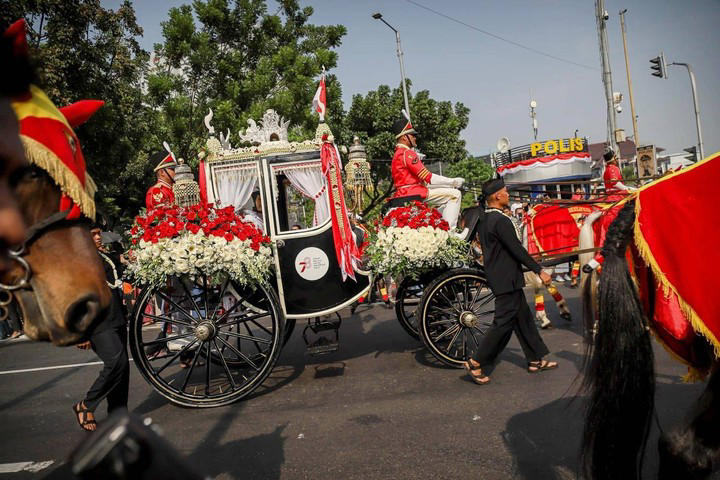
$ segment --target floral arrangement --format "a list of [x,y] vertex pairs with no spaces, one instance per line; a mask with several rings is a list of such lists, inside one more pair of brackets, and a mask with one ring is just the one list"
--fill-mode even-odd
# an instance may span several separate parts
[[444,220],[438,210],[417,201],[408,206],[397,208],[389,212],[377,226],[377,232],[373,234],[365,251],[371,269],[380,274],[390,274],[394,276],[409,276],[415,278],[428,270],[447,267],[463,262],[467,259],[469,250],[467,243],[451,233],[448,223]]
[[272,252],[269,239],[251,223],[245,222],[235,214],[234,207],[216,208],[211,204],[200,204],[186,208],[176,207],[159,207],[137,217],[130,231],[132,246],[128,255],[130,262],[128,269],[131,277],[146,285],[164,282],[169,276],[196,275],[207,275],[212,282],[218,282],[228,276],[243,285],[260,283],[267,279],[272,261]]

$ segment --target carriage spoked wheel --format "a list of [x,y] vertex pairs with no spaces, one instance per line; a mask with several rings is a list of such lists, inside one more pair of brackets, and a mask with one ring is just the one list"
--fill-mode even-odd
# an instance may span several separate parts
[[493,323],[495,298],[488,286],[483,271],[471,268],[456,268],[443,273],[426,287],[418,312],[418,324],[420,336],[428,349],[440,361],[450,366],[461,368],[463,362],[476,352],[489,327]]
[[130,346],[134,360],[144,378],[162,395],[173,403],[191,407],[213,407],[229,404],[248,395],[263,382],[277,362],[285,330],[284,320],[275,291],[265,284],[248,288],[228,279],[214,286],[205,276],[193,279],[173,277],[164,285],[148,287],[142,291],[135,306],[130,327]]
[[417,311],[423,294],[424,284],[423,279],[414,279],[407,277],[402,280],[398,286],[396,294],[395,307],[396,316],[403,329],[411,336],[416,339],[420,339],[418,330]]

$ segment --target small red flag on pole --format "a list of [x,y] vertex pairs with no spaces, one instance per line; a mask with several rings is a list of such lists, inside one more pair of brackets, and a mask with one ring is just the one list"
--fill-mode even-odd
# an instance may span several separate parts
[[326,97],[325,74],[325,68],[323,65],[323,71],[319,85],[312,102],[312,110],[318,112],[321,122],[324,122],[326,110]]

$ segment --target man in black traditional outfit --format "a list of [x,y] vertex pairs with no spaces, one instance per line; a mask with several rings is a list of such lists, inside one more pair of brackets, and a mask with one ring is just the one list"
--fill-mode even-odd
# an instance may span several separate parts
[[493,363],[509,341],[514,330],[528,363],[528,372],[533,373],[557,367],[557,363],[542,359],[549,351],[540,336],[523,292],[525,284],[522,266],[538,274],[545,284],[550,284],[551,278],[529,254],[520,242],[518,233],[511,219],[503,213],[503,208],[509,205],[509,195],[502,178],[488,180],[483,185],[483,194],[486,200],[487,208],[479,230],[479,236],[483,254],[484,267],[489,287],[495,296],[495,311],[494,322],[487,332],[478,349],[474,358],[470,358],[465,364],[466,369],[475,383],[486,384],[491,380],[481,369]]
[[107,251],[103,245],[100,225],[91,229],[93,240],[103,261],[107,281],[112,293],[112,299],[109,310],[100,323],[95,326],[89,336],[89,340],[76,346],[81,349],[92,348],[105,365],[83,400],[73,406],[79,425],[86,431],[94,431],[97,427],[94,413],[101,400],[106,399],[109,413],[117,409],[127,409],[129,382],[129,361],[127,353],[127,312],[122,300],[122,265],[119,258]]

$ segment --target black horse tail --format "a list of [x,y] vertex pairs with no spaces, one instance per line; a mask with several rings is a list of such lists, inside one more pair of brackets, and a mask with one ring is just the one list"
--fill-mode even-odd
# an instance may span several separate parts
[[602,251],[604,259],[599,285],[594,346],[588,347],[591,357],[586,366],[584,385],[589,392],[582,446],[582,460],[585,477],[589,479],[617,479],[640,478],[643,456],[654,406],[655,382],[651,341],[639,298],[625,260],[625,253],[631,237],[634,221],[634,201],[630,201],[621,210],[609,229]]

